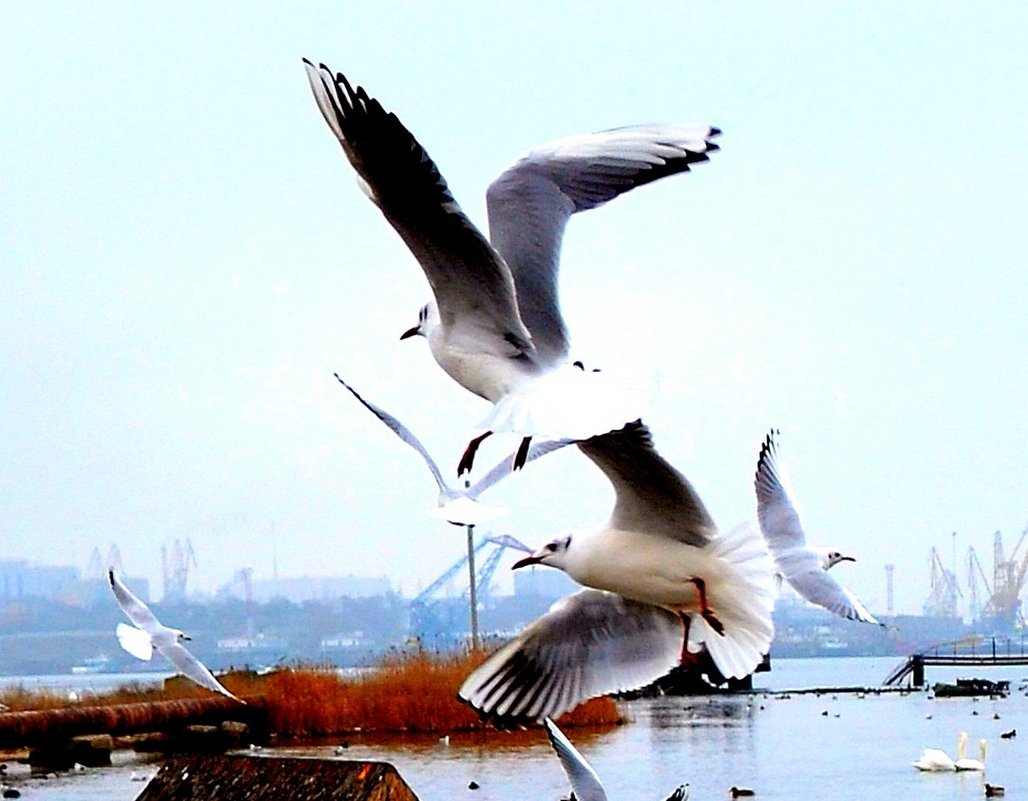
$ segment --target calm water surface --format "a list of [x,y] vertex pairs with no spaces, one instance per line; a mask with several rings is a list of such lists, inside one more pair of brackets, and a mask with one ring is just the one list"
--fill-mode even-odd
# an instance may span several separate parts
[[[988,739],[986,779],[1007,786],[1006,799],[1028,799],[1028,698],[1016,689],[1028,668],[985,668],[974,673],[929,668],[929,682],[969,675],[1012,680],[1012,696],[1001,700],[932,699],[925,693],[873,695],[832,694],[780,696],[771,692],[826,686],[877,686],[899,659],[777,660],[771,673],[757,676],[758,692],[744,695],[653,699],[625,704],[631,723],[606,733],[576,730],[566,732],[600,774],[612,801],[663,801],[679,783],[690,783],[692,799],[725,799],[732,785],[754,787],[759,799],[827,798],[842,801],[901,799],[941,801],[984,798],[981,774],[922,774],[909,765],[925,747],[939,747],[954,755],[958,733],[968,731],[974,752],[979,737]],[[569,794],[565,778],[541,730],[501,735],[485,744],[481,737],[455,734],[447,747],[431,736],[370,743],[352,740],[344,758],[391,761],[423,801],[466,799],[470,801],[556,800]],[[134,799],[145,785],[130,780],[132,772],[156,772],[156,766],[138,762],[133,755],[121,754],[115,767],[53,778],[16,780],[26,799]],[[268,753],[326,757],[332,754],[333,745],[272,750]],[[1003,741],[998,734],[1017,727],[1020,737]],[[80,688],[91,677],[75,677]],[[467,788],[472,780],[481,785],[477,791]]]

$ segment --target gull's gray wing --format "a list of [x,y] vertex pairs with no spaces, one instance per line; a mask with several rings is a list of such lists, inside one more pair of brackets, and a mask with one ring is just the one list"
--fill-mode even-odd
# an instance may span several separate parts
[[130,591],[116,575],[113,570],[108,570],[109,583],[119,606],[133,624],[138,628],[151,634],[163,627],[148,607]]
[[554,718],[591,697],[643,687],[663,675],[680,662],[684,629],[677,615],[665,609],[626,599],[615,593],[586,589],[556,602],[548,612],[529,625],[519,636],[499,649],[463,682],[458,696],[499,726],[511,726],[548,717]]
[[530,334],[519,317],[513,277],[500,256],[460,209],[440,172],[423,147],[393,114],[388,112],[360,86],[354,89],[341,73],[334,74],[323,64],[318,68],[304,58],[307,75],[319,108],[370,196],[418,260],[433,291],[444,328],[494,353],[512,357],[522,354],[535,357]]
[[[508,476],[513,472],[513,453],[496,465],[470,488],[466,492],[467,496],[473,500],[477,500],[478,496],[486,490]],[[546,440],[532,444],[527,455],[526,464],[540,457],[560,449],[574,442],[570,439],[557,439],[555,440]]]
[[357,400],[400,438],[404,442],[421,455],[435,479],[440,493],[450,498],[454,498],[461,494],[454,490],[445,482],[437,465],[421,442],[399,420],[364,398],[351,386],[336,373],[335,376],[341,385],[347,389]]
[[784,463],[780,459],[776,437],[780,433],[773,429],[765,438],[759,454],[754,483],[757,499],[758,519],[767,544],[777,563],[784,552],[806,547],[806,540],[797,511]]
[[598,776],[592,767],[550,718],[546,717],[543,721],[550,742],[568,778],[569,783],[577,801],[607,801],[606,793]]
[[197,659],[183,646],[177,642],[167,644],[158,644],[157,648],[166,659],[182,674],[197,684],[205,688],[242,702],[239,698],[227,690],[201,662]]
[[625,530],[643,531],[699,547],[706,545],[717,533],[717,528],[697,493],[688,480],[656,452],[649,428],[639,420],[619,430],[600,435],[577,443],[581,451],[592,460],[609,479],[616,492],[616,503],[609,522],[611,526]]
[[847,619],[881,625],[878,621],[852,592],[840,584],[828,573],[818,565],[802,572],[785,573],[785,578],[805,599]]
[[489,187],[487,198],[491,242],[509,267],[516,286],[519,312],[544,363],[554,363],[567,355],[568,334],[559,309],[557,280],[561,242],[568,219],[573,213],[595,208],[629,190],[664,177],[689,170],[691,164],[708,161],[708,153],[719,149],[711,140],[720,130],[700,125],[651,125],[622,128],[560,139],[534,149],[502,173]]

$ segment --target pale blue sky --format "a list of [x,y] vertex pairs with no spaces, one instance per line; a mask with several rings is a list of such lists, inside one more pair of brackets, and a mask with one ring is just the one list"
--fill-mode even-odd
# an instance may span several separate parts
[[[119,543],[128,570],[159,582],[160,545],[191,536],[198,560],[194,586],[211,590],[248,565],[267,578],[276,554],[281,574],[386,574],[409,593],[431,580],[459,555],[464,534],[421,514],[435,494],[420,462],[336,385],[333,370],[405,421],[450,470],[485,406],[440,373],[422,341],[398,342],[429,293],[421,272],[395,233],[363,195],[315,106],[299,59],[323,61],[363,85],[414,132],[437,162],[463,208],[484,227],[484,188],[520,152],[559,136],[642,122],[709,122],[723,128],[722,151],[690,174],[662,181],[571,221],[565,243],[560,292],[578,353],[595,363],[629,362],[658,371],[661,390],[648,416],[659,449],[695,483],[722,527],[753,515],[752,473],[760,440],[778,426],[809,534],[857,555],[843,577],[875,611],[885,611],[884,563],[895,562],[897,608],[917,612],[928,592],[928,549],[937,544],[948,558],[951,530],[986,557],[997,528],[1011,545],[1028,520],[1028,233],[1028,13],[1022,4],[546,3],[531,4],[306,4],[283,8],[213,4],[6,4],[0,14],[0,241],[5,297],[0,315],[0,556],[84,565],[93,547]],[[602,523],[612,501],[604,479],[580,454],[569,449],[497,488],[489,498],[512,509],[495,528],[537,545],[563,528]],[[484,468],[514,443],[496,441],[479,456]]]

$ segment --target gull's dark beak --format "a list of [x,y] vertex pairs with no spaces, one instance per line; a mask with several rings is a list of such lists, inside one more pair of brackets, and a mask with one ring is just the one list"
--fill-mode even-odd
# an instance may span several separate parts
[[183,634],[181,638],[183,640],[191,641],[193,639],[188,635]]
[[420,334],[420,324],[409,329],[402,334],[400,338],[401,341],[411,337],[416,336]]
[[537,564],[541,561],[540,557],[533,554],[525,557],[519,560],[513,564],[511,569],[513,570],[532,565]]
[[841,556],[838,561],[847,561],[856,562],[856,559],[854,557],[846,556]]

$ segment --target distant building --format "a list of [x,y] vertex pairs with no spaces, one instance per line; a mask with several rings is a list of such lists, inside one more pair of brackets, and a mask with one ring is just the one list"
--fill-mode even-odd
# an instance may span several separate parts
[[34,597],[52,600],[59,600],[71,593],[81,576],[79,569],[71,566],[45,566],[31,564],[24,560],[0,560],[0,601],[11,601]]
[[[363,598],[387,595],[393,590],[387,577],[349,576],[342,577],[300,577],[269,579],[253,579],[251,584],[252,600],[256,602],[266,602],[276,599],[282,599],[297,603],[312,601],[328,602],[342,597]],[[233,597],[245,601],[245,589],[239,582],[235,582],[218,590],[219,597]]]

